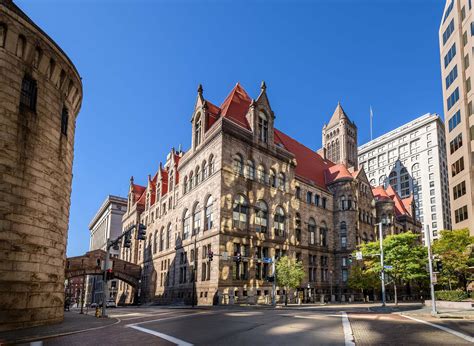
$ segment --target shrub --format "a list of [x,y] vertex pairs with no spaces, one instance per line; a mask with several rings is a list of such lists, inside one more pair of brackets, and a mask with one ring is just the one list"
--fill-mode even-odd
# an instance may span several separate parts
[[469,298],[469,294],[467,292],[460,290],[442,290],[440,291],[436,291],[435,294],[436,299],[441,300],[458,302],[466,299]]

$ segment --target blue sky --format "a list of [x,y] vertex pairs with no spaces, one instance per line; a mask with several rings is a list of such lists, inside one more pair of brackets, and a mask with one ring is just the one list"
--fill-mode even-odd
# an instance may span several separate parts
[[191,135],[190,120],[196,96],[197,84],[203,83],[205,98],[219,105],[236,82],[240,82],[252,97],[257,97],[261,80],[266,81],[269,98],[276,117],[276,126],[313,149],[321,147],[321,128],[329,119],[339,100],[349,116],[359,127],[359,145],[369,141],[369,105],[374,109],[374,136],[380,135],[427,112],[442,113],[442,95],[439,64],[438,29],[444,5],[443,0],[367,1],[169,1],[15,0],[17,4],[62,47],[75,64],[83,80],[84,100],[76,125],[74,173],[67,255],[72,256],[87,252],[89,243],[88,224],[107,195],[112,194],[126,196],[130,175],[135,176],[135,182],[145,184],[148,174],[153,174],[172,146],[189,148]]

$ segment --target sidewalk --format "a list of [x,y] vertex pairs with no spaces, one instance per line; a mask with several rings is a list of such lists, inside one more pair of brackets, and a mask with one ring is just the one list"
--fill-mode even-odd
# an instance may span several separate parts
[[[434,317],[440,318],[453,319],[459,319],[474,320],[474,309],[468,310],[443,309],[437,309],[438,314]],[[408,311],[403,312],[402,315],[416,316],[425,317],[431,317],[431,307],[423,306],[423,308],[418,310]]]
[[24,343],[40,339],[43,339],[57,336],[71,334],[89,330],[102,328],[119,322],[118,318],[97,318],[92,315],[79,314],[77,311],[70,311],[65,313],[63,322],[58,324],[28,328],[4,332],[0,332],[0,344]]

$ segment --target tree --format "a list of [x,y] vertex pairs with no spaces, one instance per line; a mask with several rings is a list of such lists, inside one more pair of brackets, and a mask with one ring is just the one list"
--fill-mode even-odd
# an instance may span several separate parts
[[[387,236],[383,241],[384,261],[384,266],[391,266],[391,269],[385,269],[386,274],[392,281],[386,283],[392,283],[394,288],[395,298],[395,304],[398,304],[397,290],[397,286],[412,281],[420,281],[425,280],[428,276],[426,269],[427,257],[427,251],[425,247],[420,244],[419,240],[420,236],[411,232],[407,232],[399,234]],[[380,261],[378,256],[380,251],[379,242],[371,242],[360,246],[363,256],[369,258],[366,262],[367,272],[379,274],[381,271]]]
[[276,262],[276,278],[279,285],[285,288],[285,306],[288,302],[288,294],[290,288],[294,289],[299,287],[305,275],[304,269],[303,265],[301,261],[296,261],[296,259],[284,256]]
[[372,271],[367,271],[367,265],[365,261],[362,263],[356,263],[351,266],[348,281],[348,286],[355,290],[360,290],[363,296],[364,289],[372,289],[377,287],[380,283],[378,275]]
[[461,287],[465,292],[469,284],[473,279],[472,275],[469,271],[469,267],[474,265],[474,236],[470,236],[468,228],[459,230],[442,230],[440,234],[440,238],[433,243],[433,251],[435,255],[442,263],[442,269],[438,278],[439,284],[446,286],[451,290],[454,284],[456,289]]

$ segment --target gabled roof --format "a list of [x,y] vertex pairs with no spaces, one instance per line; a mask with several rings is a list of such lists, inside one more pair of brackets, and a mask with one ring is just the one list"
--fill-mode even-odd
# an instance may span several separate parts
[[248,94],[242,87],[239,83],[237,83],[220,107],[221,111],[221,116],[225,117],[248,129],[251,129],[246,118],[247,113],[250,105],[252,101]]
[[330,161],[324,159],[318,154],[277,129],[275,129],[274,132],[275,144],[283,145],[285,149],[286,149],[294,155],[296,159],[296,167],[295,171],[296,175],[308,181],[312,182],[322,188],[326,190],[326,184],[324,176],[324,171],[335,164]]
[[413,197],[412,195],[406,198],[402,199],[402,202],[405,208],[408,212],[411,217],[412,215],[412,209]]
[[350,121],[348,117],[342,107],[338,101],[338,104],[327,126],[330,127],[331,127],[338,124],[341,119],[347,119],[350,123]]
[[132,192],[134,195],[134,200],[137,201],[141,198],[140,197],[146,189],[146,187],[136,184],[132,183]]
[[398,194],[393,188],[390,184],[386,189],[382,186],[372,188],[372,191],[375,197],[380,200],[390,200],[394,202],[394,210],[396,216],[406,215],[411,216],[411,201],[408,209],[406,203],[413,197],[406,198],[407,201],[402,200]]

